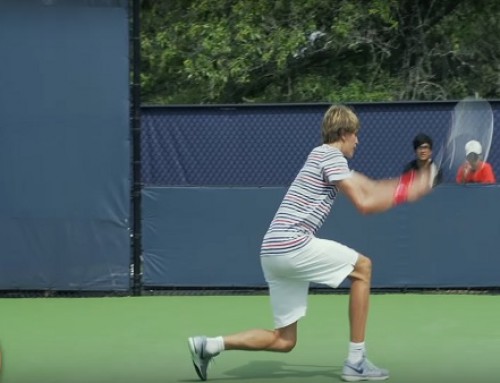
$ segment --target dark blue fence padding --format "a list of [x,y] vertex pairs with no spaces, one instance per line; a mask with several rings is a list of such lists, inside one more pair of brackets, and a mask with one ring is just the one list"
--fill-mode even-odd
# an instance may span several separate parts
[[433,193],[417,203],[403,205],[380,215],[361,216],[346,199],[343,199],[318,235],[338,240],[372,258],[374,262],[374,287],[485,287],[500,286],[498,247],[498,239],[500,235],[500,185],[485,186],[473,185],[460,186],[456,185],[442,185],[435,189]]
[[121,290],[129,290],[130,240],[129,225],[130,207],[130,168],[128,62],[128,10],[126,1],[80,1],[0,1],[0,44],[2,51],[0,62],[0,194],[0,289]]
[[144,285],[149,286],[229,286],[244,287],[261,285],[265,282],[260,272],[259,253],[262,238],[284,193],[282,188],[261,189],[177,188],[145,188],[143,192],[143,235],[144,257]]
[[256,108],[234,107],[221,108],[213,107],[143,108],[142,137],[142,167],[143,181],[146,185],[177,186],[183,185],[266,186],[287,184],[290,180],[290,173],[296,173],[300,168],[305,158],[305,151],[320,142],[320,133],[317,128],[321,122],[320,107],[266,107]]
[[[370,257],[374,265],[373,286],[377,288],[447,288],[500,287],[500,258],[498,254],[498,239],[500,235],[500,186],[470,186],[442,185],[424,199],[414,204],[404,205],[382,214],[362,216],[343,195],[336,202],[331,214],[318,235],[325,238],[335,239]],[[144,283],[148,286],[179,287],[193,286],[202,287],[260,287],[265,285],[260,267],[259,250],[262,238],[285,192],[285,188],[148,188],[143,191],[144,211]]]
[[[146,107],[142,108],[142,175],[144,184],[152,186],[289,186],[310,150],[321,142],[320,135],[322,116],[330,105],[324,104],[303,105],[266,105],[202,106]],[[360,144],[354,158],[349,162],[352,168],[377,179],[398,176],[406,163],[414,158],[412,139],[418,132],[425,132],[433,137],[437,148],[441,145],[451,124],[452,111],[457,102],[430,103],[426,102],[409,103],[378,103],[353,105],[360,117],[362,127],[359,136]],[[500,135],[495,133],[489,159],[500,177]],[[490,101],[494,111],[496,130],[500,123],[500,101]],[[454,182],[454,174],[445,174],[445,181]]]

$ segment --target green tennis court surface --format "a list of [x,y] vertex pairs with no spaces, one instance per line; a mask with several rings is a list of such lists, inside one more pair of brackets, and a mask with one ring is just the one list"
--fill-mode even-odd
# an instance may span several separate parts
[[[272,322],[267,296],[164,296],[128,298],[76,298],[0,299],[0,337],[4,353],[3,383],[140,382],[147,383],[198,382],[191,364],[187,343],[187,336],[201,334],[216,335],[234,332],[252,327],[269,327]],[[500,297],[483,295],[387,295],[372,295],[367,344],[370,359],[391,371],[390,382],[500,382]],[[233,382],[279,383],[298,382],[339,382],[341,367],[348,348],[347,295],[311,295],[308,316],[299,324],[299,340],[296,348],[289,354],[231,351],[217,357],[209,372],[209,381],[228,383]]]

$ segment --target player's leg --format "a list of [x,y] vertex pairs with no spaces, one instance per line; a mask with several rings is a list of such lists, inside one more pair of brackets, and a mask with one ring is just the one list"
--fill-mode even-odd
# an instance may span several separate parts
[[288,255],[262,257],[261,262],[264,275],[268,285],[274,320],[274,330],[255,329],[224,337],[224,348],[228,350],[248,350],[257,351],[261,350],[279,352],[289,352],[295,347],[297,340],[297,322],[306,313],[309,283],[306,281],[294,279],[294,271]]
[[269,293],[273,310],[275,330],[259,329],[252,329],[241,332],[235,334],[210,338],[206,338],[204,349],[206,354],[214,356],[225,350],[273,351],[276,352],[289,352],[295,347],[297,340],[297,323],[299,319],[305,315],[307,304],[307,298],[309,283],[301,280],[288,280],[281,277],[277,277],[269,271],[270,265],[282,264],[287,262],[284,257],[280,256],[279,258],[272,258],[263,262],[268,270],[265,272],[269,287]]
[[273,330],[255,329],[223,337],[225,350],[231,350],[265,351],[284,352],[290,352],[295,347],[297,340],[297,321],[287,326]]
[[359,343],[364,342],[366,325],[369,306],[369,300],[371,280],[371,263],[370,259],[358,253],[354,250],[337,242],[329,240],[315,238],[308,246],[309,254],[304,255],[308,262],[301,261],[300,271],[303,276],[307,276],[311,282],[320,283],[336,288],[348,277],[351,281],[349,310],[350,326],[350,336],[351,342]]
[[371,261],[366,257],[359,254],[354,250],[337,242],[329,240],[314,238],[304,249],[297,260],[296,271],[300,278],[307,279],[311,282],[324,284],[336,289],[348,277],[351,281],[351,285],[349,309],[350,325],[350,343],[348,359],[344,367],[342,376],[343,380],[383,380],[388,378],[388,371],[378,368],[368,361],[364,344],[366,325],[368,315],[371,278]]
[[208,367],[211,360],[225,350],[271,351],[278,352],[289,352],[295,347],[297,339],[297,321],[284,327],[275,330],[255,329],[245,331],[231,335],[211,338],[203,336],[190,337],[188,340],[194,366],[197,373],[201,380],[206,380]]
[[350,333],[350,337],[349,354],[343,368],[342,375],[343,380],[349,381],[372,380],[386,380],[389,376],[389,372],[376,366],[368,360],[366,355],[365,340],[366,329],[369,307],[370,289],[371,285],[372,265],[370,259],[360,254],[356,263],[353,271],[349,276],[351,283],[349,307]]
[[372,265],[370,259],[360,254],[356,263],[353,272],[348,276],[351,281],[349,308],[350,332],[350,340],[357,343],[364,342],[369,308],[369,304],[371,281],[371,275]]
[[269,286],[269,292],[273,309],[275,330],[253,329],[230,335],[213,337],[200,336],[190,337],[188,341],[195,369],[201,380],[207,380],[207,369],[211,360],[225,350],[241,350],[287,352],[291,351],[295,347],[297,340],[297,321],[305,315],[309,285],[307,281],[287,279],[287,274],[290,269],[290,265],[287,256],[267,257],[262,262],[264,273]]

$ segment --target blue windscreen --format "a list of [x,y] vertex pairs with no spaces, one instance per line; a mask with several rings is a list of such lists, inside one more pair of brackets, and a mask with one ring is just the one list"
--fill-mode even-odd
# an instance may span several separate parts
[[[289,186],[311,149],[322,141],[320,133],[322,117],[329,105],[323,104],[305,105],[256,105],[213,107],[208,106],[143,108],[142,137],[142,166],[143,182],[149,186]],[[359,115],[361,123],[358,148],[354,157],[349,163],[352,168],[375,178],[384,178],[398,176],[407,162],[413,159],[415,155],[412,145],[413,137],[420,132],[428,133],[434,140],[436,149],[443,142],[452,121],[452,111],[457,102],[409,102],[405,103],[378,103],[353,105]],[[494,132],[492,147],[489,158],[494,169],[500,169],[500,135]],[[500,124],[500,101],[492,102],[496,131]],[[445,181],[454,182],[453,175],[449,173]]]
[[128,61],[128,1],[86,1],[35,0],[29,1],[0,1],[0,44],[2,51],[0,62],[0,172],[2,183],[0,190],[0,289],[116,290],[129,289],[130,240],[129,233],[130,173]]

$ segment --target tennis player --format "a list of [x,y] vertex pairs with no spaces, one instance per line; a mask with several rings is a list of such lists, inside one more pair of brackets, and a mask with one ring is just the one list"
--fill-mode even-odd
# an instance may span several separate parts
[[369,305],[372,266],[369,258],[338,242],[317,238],[315,234],[325,221],[339,191],[345,193],[359,211],[365,214],[383,212],[401,203],[416,201],[430,191],[430,172],[425,170],[411,171],[402,175],[399,179],[375,181],[359,173],[350,171],[347,160],[353,156],[357,146],[360,123],[357,116],[348,106],[332,105],[323,116],[322,129],[323,144],[313,149],[286,194],[263,240],[261,251],[261,265],[268,285],[274,318],[274,330],[254,329],[231,335],[213,337],[199,336],[189,337],[188,344],[196,372],[201,380],[206,380],[209,361],[225,350],[262,350],[278,352],[290,352],[295,347],[297,340],[297,322],[306,314],[309,283],[314,282],[336,288],[347,278],[351,280],[349,309],[350,339],[348,354],[342,370],[342,378],[347,381],[370,380],[383,380],[389,378],[389,372],[376,366],[368,360],[365,345],[365,334]]

